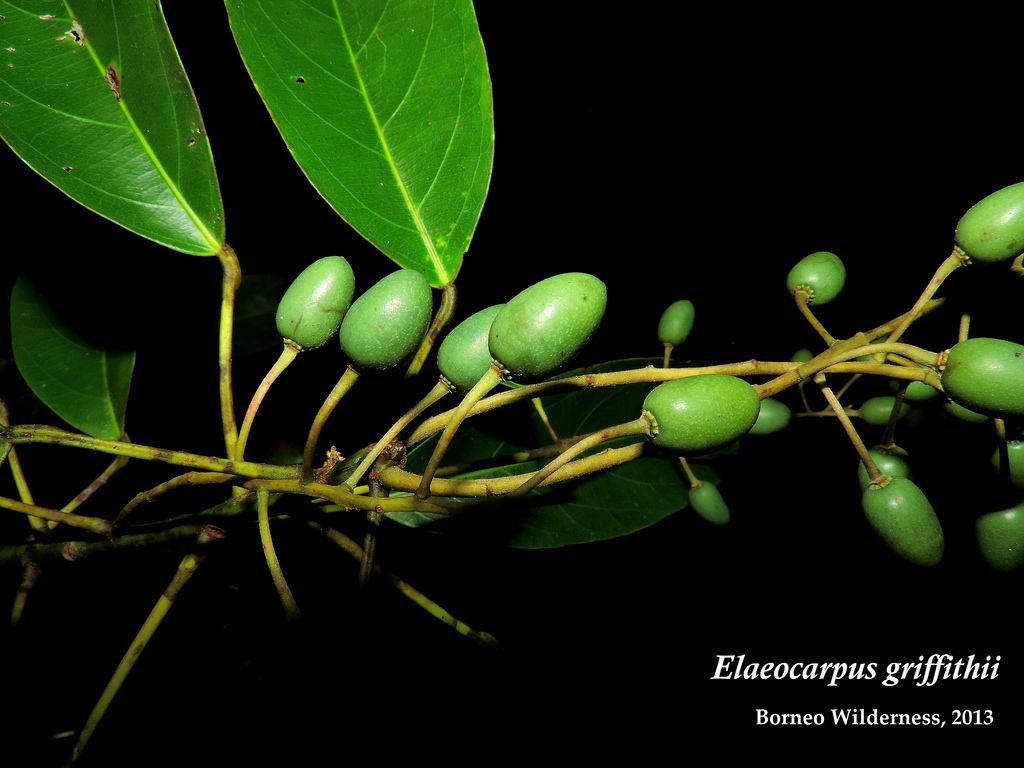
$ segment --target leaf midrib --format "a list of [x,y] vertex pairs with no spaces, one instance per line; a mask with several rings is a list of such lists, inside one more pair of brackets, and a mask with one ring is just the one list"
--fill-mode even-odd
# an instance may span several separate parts
[[443,285],[452,281],[429,235],[417,208],[414,204],[406,184],[398,169],[389,145],[383,131],[378,117],[369,99],[367,88],[359,70],[350,40],[336,0],[331,0],[335,11],[337,24],[345,46],[359,90],[380,142],[384,157],[398,185],[401,195],[438,276]]
[[[197,231],[210,247],[213,254],[221,252],[222,242],[212,234],[184,196],[179,187],[162,164],[135,121],[124,99],[117,100],[132,133],[159,175],[178,202],[182,210],[187,214]],[[100,61],[87,35],[83,44],[101,77],[105,79],[107,69]],[[62,0],[70,19],[77,18],[69,1]],[[120,34],[116,36],[120,44]],[[117,19],[115,9],[115,24]]]

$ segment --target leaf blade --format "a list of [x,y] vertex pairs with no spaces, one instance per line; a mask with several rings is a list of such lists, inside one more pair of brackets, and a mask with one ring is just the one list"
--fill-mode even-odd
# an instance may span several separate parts
[[317,190],[342,218],[399,265],[423,272],[435,288],[454,281],[480,215],[489,184],[493,155],[493,117],[486,59],[470,0],[332,2],[327,0],[226,0],[233,33],[249,73],[295,160]]
[[105,349],[87,341],[58,316],[37,286],[22,274],[16,280],[11,299],[11,341],[18,370],[34,394],[61,418],[77,429],[94,437],[116,440],[123,434],[126,407],[136,352]]
[[0,1],[0,50],[7,59],[0,68],[0,135],[24,162],[80,204],[142,236],[185,253],[209,256],[218,252],[224,243],[223,208],[208,140],[196,102],[159,5],[145,0],[76,0],[57,4],[31,0],[19,2]]

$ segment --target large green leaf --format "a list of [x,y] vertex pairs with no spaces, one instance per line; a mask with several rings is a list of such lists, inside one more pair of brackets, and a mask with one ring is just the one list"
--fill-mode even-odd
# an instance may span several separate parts
[[76,201],[136,233],[177,250],[196,255],[213,255],[223,246],[223,210],[210,147],[195,98],[166,25],[159,2],[151,0],[0,0],[0,135],[26,163]]
[[399,265],[421,271],[436,288],[454,281],[480,215],[489,185],[493,153],[493,122],[489,72],[471,0],[226,0],[234,36],[247,68],[295,160],[328,203],[360,233]]
[[[652,450],[649,454],[615,468],[568,483],[547,486],[533,492],[520,504],[481,509],[453,518],[415,513],[396,513],[388,516],[412,527],[427,526],[452,534],[472,533],[475,537],[516,548],[549,548],[608,539],[634,533],[687,506],[687,485],[676,458]],[[653,384],[639,384],[553,394],[543,398],[543,406],[549,421],[561,437],[579,435],[636,419],[640,415],[642,403]],[[521,441],[508,443],[482,434],[472,420],[461,427],[446,459],[455,462],[512,455],[523,448]],[[483,469],[457,476],[466,478],[493,477],[523,473],[542,467],[541,461]],[[597,373],[661,364],[660,358],[611,362],[568,374]],[[419,472],[435,443],[431,439],[411,452],[408,467]],[[534,408],[523,402],[530,411],[537,445],[546,442],[547,432]],[[699,478],[715,482],[720,479],[716,470],[705,463],[689,462]],[[520,410],[509,420],[522,422],[526,415]],[[634,438],[607,444],[616,446],[638,441]]]
[[56,313],[35,284],[20,274],[11,293],[11,340],[17,367],[34,394],[70,425],[92,436],[107,439],[118,439],[123,434],[125,410],[135,358],[134,351],[104,349],[84,339]]

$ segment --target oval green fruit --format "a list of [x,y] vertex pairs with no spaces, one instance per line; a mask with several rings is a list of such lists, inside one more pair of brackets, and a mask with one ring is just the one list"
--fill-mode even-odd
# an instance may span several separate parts
[[337,332],[352,300],[354,289],[354,274],[347,260],[339,255],[318,259],[302,271],[289,287],[278,306],[276,318],[277,329],[286,342],[303,350],[321,347]]
[[[1011,484],[1018,489],[1024,489],[1024,441],[1007,441],[1007,451],[1009,467],[1009,475]],[[991,464],[997,473],[1001,470],[1001,462],[1000,451],[997,449],[993,454],[991,458]]]
[[[908,479],[913,479],[913,473],[910,466],[908,453],[903,449],[895,446],[886,450],[879,446],[874,446],[867,451],[882,474],[895,477],[904,477]],[[869,474],[862,461],[858,461],[857,477],[861,490],[866,490],[870,482]]]
[[535,378],[547,376],[565,365],[586,343],[596,330],[603,316],[607,299],[606,285],[594,276],[584,273],[564,273],[543,280],[522,291],[504,306],[492,323],[489,336],[489,346],[491,357],[503,367],[511,378]]
[[698,485],[690,488],[688,492],[688,502],[692,509],[704,519],[713,524],[720,525],[728,523],[730,519],[729,510],[716,486],[707,481],[703,481]]
[[339,336],[341,346],[353,366],[360,371],[385,372],[401,366],[414,354],[422,341],[430,324],[432,308],[432,291],[427,279],[420,273],[408,268],[388,274],[363,294],[352,304],[341,325]]
[[[888,424],[896,398],[889,396],[880,396],[866,400],[859,409],[861,417],[866,423],[877,426],[882,426]],[[910,409],[905,405],[901,405],[899,419],[905,418]]]
[[814,353],[810,349],[802,348],[796,351],[791,358],[791,362],[800,363],[805,363],[810,361],[814,357]]
[[843,262],[832,252],[821,251],[810,254],[799,261],[791,270],[787,278],[787,289],[791,295],[800,287],[807,289],[811,295],[807,303],[819,306],[832,301],[841,291],[845,284],[846,272]]
[[680,300],[670,305],[663,313],[658,326],[658,338],[662,343],[674,346],[680,346],[686,339],[692,330],[695,318],[695,308],[690,300]]
[[976,539],[979,550],[984,560],[992,567],[999,571],[1008,572],[1018,569],[1024,562],[1024,501],[1008,509],[980,516],[976,522]]
[[941,381],[946,394],[956,403],[975,412],[999,418],[1024,416],[1024,346],[1012,342],[991,338],[979,337],[962,341],[949,350],[941,376]]
[[972,206],[961,219],[956,228],[954,238],[957,249],[970,259],[985,262],[999,262],[1013,258],[1024,252],[1024,181],[998,190]]
[[440,372],[447,382],[461,392],[467,392],[487,372],[491,365],[491,356],[489,350],[489,331],[494,319],[505,304],[498,304],[480,311],[466,319],[449,333],[439,347],[437,357],[437,364]]
[[941,560],[944,552],[944,539],[940,523],[928,499],[913,481],[902,477],[892,477],[883,485],[871,485],[862,494],[862,508],[870,524],[892,551],[909,562],[923,566],[933,566]]
[[709,453],[730,444],[747,433],[757,420],[761,404],[756,390],[743,379],[723,374],[704,374],[665,382],[652,390],[644,401],[643,412],[652,422],[653,443],[660,447],[686,455]]
[[749,434],[763,435],[778,432],[785,428],[790,422],[792,416],[791,411],[785,404],[773,398],[766,398],[761,401],[759,414],[753,427],[749,430]]
[[[935,399],[940,395],[939,391],[927,384],[921,381],[910,381],[906,389],[904,395],[904,402],[924,402]],[[890,380],[890,389],[894,392],[898,390],[900,382],[894,380]]]

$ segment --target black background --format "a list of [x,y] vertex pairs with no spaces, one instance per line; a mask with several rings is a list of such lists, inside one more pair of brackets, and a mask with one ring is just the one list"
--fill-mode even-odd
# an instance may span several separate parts
[[[796,743],[821,735],[845,744],[883,736],[921,745],[957,738],[990,744],[1020,718],[1021,659],[1015,617],[1021,577],[988,571],[973,548],[974,517],[995,508],[985,464],[994,444],[988,430],[941,420],[897,439],[930,457],[918,476],[944,524],[948,554],[933,570],[903,564],[877,541],[860,514],[852,450],[832,420],[804,419],[779,436],[745,440],[739,467],[721,483],[734,520],[718,529],[685,511],[629,538],[551,551],[496,551],[388,529],[381,560],[472,626],[498,636],[507,655],[494,659],[384,587],[358,602],[354,566],[297,525],[278,537],[279,554],[308,619],[286,630],[254,533],[244,529],[200,570],[147,650],[85,754],[99,766],[148,754],[159,764],[184,755],[204,766],[226,756],[284,754],[305,765],[325,750],[339,763],[353,749],[439,751],[447,758],[487,759],[512,752],[628,746],[639,759],[710,742],[743,754],[743,738]],[[937,17],[926,32],[911,17],[682,15],[624,7],[615,15],[481,2],[478,15],[493,78],[497,144],[490,196],[458,280],[461,317],[503,300],[551,273],[580,270],[599,275],[610,288],[607,319],[579,362],[661,353],[653,330],[665,305],[689,297],[698,308],[695,331],[677,357],[718,362],[784,358],[817,341],[782,290],[789,266],[813,250],[832,250],[847,262],[847,288],[819,317],[838,336],[872,327],[908,309],[951,247],[955,222],[976,200],[1020,179],[1019,102],[999,19]],[[65,287],[67,306],[111,342],[139,347],[126,428],[135,442],[213,454],[221,452],[215,382],[219,263],[169,252],[81,209],[8,154],[1,163],[7,195],[3,279],[28,261]],[[352,261],[361,291],[394,268],[329,209],[291,160],[238,59],[223,10],[167,3],[165,10],[211,136],[226,210],[227,236],[247,274],[278,273],[289,279],[317,257],[339,253]],[[41,757],[71,746],[44,737],[77,728],[181,557],[169,550],[47,568],[17,632],[0,631],[19,707],[12,739]],[[946,682],[931,689],[869,681],[711,681],[718,654],[746,654],[747,661],[906,663],[937,652],[1002,658],[996,681]],[[310,419],[342,369],[342,357],[325,351],[282,376],[256,422],[253,451],[282,440],[301,443]],[[850,707],[951,716],[951,709],[992,709],[997,722],[988,728],[757,728],[754,710],[812,713]],[[972,312],[972,333],[1022,341],[1019,286],[1006,270],[980,267],[954,274],[943,294]],[[35,448],[20,451],[39,503],[58,507],[107,463],[101,458]],[[352,393],[352,445],[366,444],[412,400],[382,379]],[[131,466],[102,494],[113,510],[169,475],[166,469]],[[959,308],[915,326],[910,341],[937,351],[955,342]],[[274,350],[236,360],[236,397],[245,402],[278,353]],[[361,422],[377,395],[395,398],[375,421]],[[12,600],[19,571],[6,569],[0,605]],[[6,399],[19,385],[12,365],[0,372]],[[54,417],[22,414],[11,397],[14,422]]]

